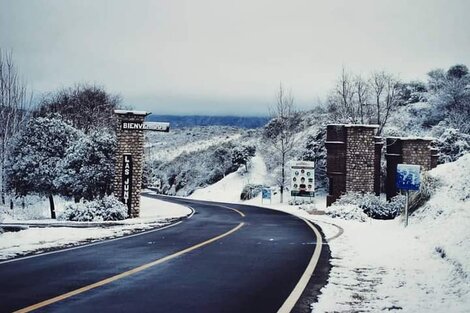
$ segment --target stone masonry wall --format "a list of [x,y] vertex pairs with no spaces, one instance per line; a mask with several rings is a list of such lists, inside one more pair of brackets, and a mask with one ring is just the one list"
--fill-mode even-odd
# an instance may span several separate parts
[[123,156],[129,153],[132,157],[133,168],[132,168],[131,209],[129,213],[130,217],[138,217],[139,215],[141,186],[142,182],[143,161],[144,149],[144,132],[142,129],[122,130],[121,127],[122,121],[127,121],[132,122],[143,123],[145,115],[121,114],[117,114],[117,124],[116,128],[117,140],[117,147],[115,171],[114,192],[116,197],[122,200],[122,183],[123,161]]
[[377,129],[375,127],[367,126],[360,126],[348,125],[347,128],[346,153],[346,192],[374,192],[374,185],[375,177],[374,173],[375,155],[375,138]]
[[432,155],[430,145],[432,140],[418,139],[414,139],[410,140],[402,140],[402,160],[404,164],[414,164],[422,166],[422,170],[427,171],[432,168],[432,162],[431,157]]

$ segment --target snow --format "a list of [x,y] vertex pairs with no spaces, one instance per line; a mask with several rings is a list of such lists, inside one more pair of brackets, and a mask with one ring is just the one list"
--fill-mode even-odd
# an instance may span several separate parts
[[132,110],[114,110],[114,113],[117,114],[121,114],[138,115],[144,115],[146,116],[151,114],[151,112],[144,111]]
[[243,173],[243,171],[238,171],[230,174],[218,182],[205,188],[197,190],[188,197],[192,199],[217,201],[230,202],[240,202],[240,195],[244,186],[248,184],[263,184],[267,173],[266,167],[264,161],[260,155],[256,154],[251,160],[250,169],[248,173]]
[[187,143],[177,147],[168,147],[164,148],[160,147],[158,143],[154,144],[148,146],[149,152],[149,160],[169,161],[174,159],[183,153],[189,153],[204,150],[211,146],[215,145],[219,145],[225,142],[229,142],[240,138],[241,134],[215,136],[214,138],[187,142]]
[[[262,204],[267,208],[281,210],[311,220],[321,227],[326,237],[331,250],[331,263],[332,267],[328,283],[322,290],[317,303],[312,304],[312,312],[373,312],[388,311],[411,312],[468,312],[470,305],[470,225],[470,153],[455,162],[441,165],[428,173],[439,181],[439,186],[432,197],[424,207],[409,218],[410,225],[406,228],[401,217],[389,221],[374,220],[365,216],[366,222],[352,220],[336,219],[322,214],[326,209],[325,195],[319,195],[313,204],[301,207],[279,203],[279,193],[275,197],[272,204]],[[258,155],[253,158],[253,163],[249,173],[242,176],[238,173],[233,173],[214,185],[196,191],[190,198],[238,203],[241,189],[248,181],[261,184],[266,182],[266,168]],[[261,199],[259,197],[243,203],[261,206]]]
[[[7,232],[0,234],[0,260],[6,259],[31,253],[37,254],[48,250],[52,248],[73,246],[87,242],[96,241],[105,238],[113,238],[152,228],[165,226],[171,223],[173,219],[183,217],[188,215],[192,212],[189,208],[182,206],[147,197],[141,197],[141,217],[117,222],[109,223],[104,222],[100,225],[108,227],[88,227],[84,228],[70,227],[57,227],[31,228],[16,232]],[[18,224],[54,224],[55,226],[64,225],[74,226],[79,225],[85,225],[88,223],[77,223],[63,222],[49,219],[35,220],[16,220],[9,217],[8,222]]]

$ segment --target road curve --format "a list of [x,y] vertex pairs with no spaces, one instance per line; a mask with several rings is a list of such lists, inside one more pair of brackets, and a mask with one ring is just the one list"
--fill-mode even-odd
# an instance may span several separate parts
[[[131,237],[73,250],[0,264],[0,312],[10,312],[19,310],[45,312],[255,312],[277,312],[289,297],[305,273],[320,240],[306,222],[289,214],[252,206],[224,204],[148,195],[163,200],[191,206],[195,211],[193,217],[175,226]],[[297,312],[308,311],[308,305],[326,282],[328,270],[328,248],[324,243],[321,256],[309,285],[292,311]]]

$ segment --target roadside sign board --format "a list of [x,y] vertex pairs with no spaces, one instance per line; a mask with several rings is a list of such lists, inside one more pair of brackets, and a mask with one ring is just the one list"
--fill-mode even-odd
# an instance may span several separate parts
[[297,161],[292,163],[291,168],[291,196],[300,197],[314,197],[315,191],[315,178],[314,180],[315,173],[314,166],[314,162],[306,161]]
[[398,164],[397,167],[396,184],[396,188],[404,190],[419,190],[421,181],[420,172],[420,166],[418,165],[402,164]]
[[170,126],[170,124],[165,122],[143,122],[129,121],[123,120],[121,124],[121,129],[124,130],[141,130],[152,131],[165,132],[169,132]]
[[129,213],[130,214],[131,213],[132,201],[132,170],[133,164],[132,159],[132,155],[128,154],[124,154],[123,157],[122,183],[122,188],[121,192],[122,198],[122,202],[128,207]]
[[270,188],[263,188],[262,191],[262,199],[268,199],[270,200],[272,195],[271,190]]

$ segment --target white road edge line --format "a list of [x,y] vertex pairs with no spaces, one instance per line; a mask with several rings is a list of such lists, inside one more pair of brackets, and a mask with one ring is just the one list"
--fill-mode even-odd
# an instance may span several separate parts
[[317,238],[316,246],[314,252],[306,269],[295,287],[289,296],[277,312],[280,313],[289,313],[293,308],[302,294],[311,278],[315,269],[321,254],[322,246],[322,238],[320,233],[307,219],[301,218],[314,232]]
[[[115,241],[130,238],[147,234],[159,231],[173,227],[179,225],[184,221],[179,221],[179,222],[165,226],[152,230],[145,231],[138,233],[130,235],[126,235],[119,237],[107,240],[105,239],[97,242],[85,244],[73,247],[47,252],[37,254],[23,257],[16,258],[3,261],[0,261],[0,265],[24,260],[38,257],[70,251],[83,248],[94,246]],[[186,206],[192,211],[185,219],[189,219],[195,214],[195,210],[190,206]]]
[[224,205],[216,205],[223,208],[229,209],[236,212],[237,213],[243,217],[245,217],[245,214],[239,210],[234,208],[229,207]]

